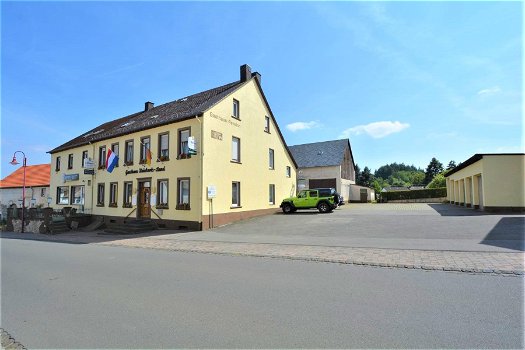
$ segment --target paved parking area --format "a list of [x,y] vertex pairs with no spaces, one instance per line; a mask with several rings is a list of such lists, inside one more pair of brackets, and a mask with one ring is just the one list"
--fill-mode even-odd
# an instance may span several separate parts
[[202,232],[157,231],[139,235],[103,236],[96,233],[84,233],[74,232],[53,236],[26,234],[3,233],[1,237],[12,238],[40,239],[73,243],[85,243],[190,252],[283,258],[397,268],[407,268],[478,273],[492,273],[512,275],[524,275],[525,216],[514,214],[488,215],[469,209],[442,204],[347,204],[329,214],[320,214],[315,211],[306,211],[288,215],[278,214],[260,217]]

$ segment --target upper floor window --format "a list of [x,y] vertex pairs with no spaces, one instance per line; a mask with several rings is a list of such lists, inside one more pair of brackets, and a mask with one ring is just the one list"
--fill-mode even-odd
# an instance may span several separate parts
[[160,161],[164,161],[169,160],[169,136],[168,132],[163,134],[159,134],[159,146],[158,157]]
[[82,156],[82,167],[85,167],[86,166],[85,162],[88,158],[88,151],[83,151]]
[[185,158],[189,153],[188,143],[188,139],[190,136],[191,129],[187,128],[188,129],[180,129],[178,132],[179,143],[178,144],[178,153],[181,158]]
[[238,100],[234,99],[233,100],[233,104],[232,117],[237,118],[235,119],[240,119],[240,104]]
[[240,162],[240,139],[236,137],[232,137],[232,151],[231,160],[234,162]]
[[290,166],[286,166],[286,177],[291,177],[291,170]]
[[270,118],[267,116],[265,116],[265,126],[264,131],[268,133],[270,133]]
[[56,160],[55,169],[56,171],[60,171],[61,161],[61,157],[59,156],[57,156]]
[[133,165],[133,159],[134,159],[133,155],[134,149],[134,145],[133,140],[129,140],[125,142],[125,164],[128,165]]
[[269,169],[273,170],[274,168],[274,151],[273,149],[269,149]]
[[117,162],[115,166],[116,167],[120,166],[119,165],[119,143],[115,143],[111,145],[111,149],[113,153],[117,156]]
[[103,146],[99,147],[99,155],[98,168],[100,169],[104,169],[106,166],[106,146]]
[[150,137],[142,137],[141,140],[140,164],[151,164],[151,153],[150,149],[151,145],[150,141]]
[[68,157],[68,169],[72,169],[73,167],[73,154],[69,154]]

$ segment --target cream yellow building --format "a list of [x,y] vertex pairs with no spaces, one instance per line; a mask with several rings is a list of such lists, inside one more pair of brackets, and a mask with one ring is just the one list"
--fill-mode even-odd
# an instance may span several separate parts
[[[143,111],[103,124],[51,151],[51,181],[52,205],[56,208],[71,206],[80,211],[103,217],[106,223],[121,223],[133,219],[146,219],[154,221],[161,227],[204,229],[234,221],[277,211],[281,199],[295,193],[296,165],[289,151],[261,87],[261,75],[251,72],[250,66],[244,65],[240,68],[240,80],[155,107],[152,102],[147,102]],[[118,164],[110,173],[106,167],[106,161],[109,150],[118,155]]]
[[447,196],[448,201],[453,204],[489,211],[508,210],[525,211],[525,154],[476,154],[446,174]]

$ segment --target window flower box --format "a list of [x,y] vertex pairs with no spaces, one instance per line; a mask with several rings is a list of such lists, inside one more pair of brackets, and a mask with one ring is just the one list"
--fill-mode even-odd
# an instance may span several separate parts
[[181,204],[177,204],[176,209],[177,210],[191,210],[190,205],[189,203],[179,203]]

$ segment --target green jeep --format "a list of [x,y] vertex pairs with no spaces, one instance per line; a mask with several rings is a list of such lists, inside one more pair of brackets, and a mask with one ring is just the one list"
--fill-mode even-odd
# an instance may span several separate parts
[[300,191],[296,197],[290,197],[283,200],[280,206],[285,214],[292,213],[299,209],[306,209],[317,208],[321,214],[331,212],[337,207],[337,203],[335,200],[335,190],[333,189],[328,190],[324,189],[310,189]]

